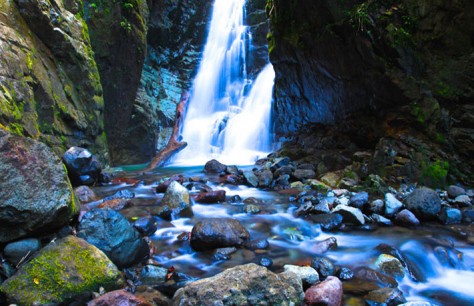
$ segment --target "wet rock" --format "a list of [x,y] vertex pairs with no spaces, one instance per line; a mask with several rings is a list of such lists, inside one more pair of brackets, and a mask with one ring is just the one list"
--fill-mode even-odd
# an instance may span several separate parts
[[375,283],[380,287],[378,288],[385,287],[389,287],[393,288],[397,286],[398,285],[396,280],[392,277],[388,275],[385,275],[375,270],[369,268],[363,267],[359,269],[358,269],[355,274],[356,278],[365,280],[370,281]]
[[396,215],[395,220],[394,220],[396,224],[404,226],[416,226],[420,224],[420,222],[412,212],[407,209],[404,209]]
[[73,186],[88,185],[93,185],[99,181],[99,176],[101,172],[102,168],[99,162],[93,154],[88,150],[84,148],[78,147],[72,147],[66,151],[63,156],[62,159],[68,171],[68,175],[70,179]]
[[283,175],[291,175],[294,169],[293,166],[289,165],[284,165],[286,166],[283,166],[274,171],[274,177],[276,178]]
[[164,294],[157,290],[148,286],[137,286],[135,294],[135,296],[139,297],[154,306],[166,306],[171,305],[171,302],[169,298],[164,295]]
[[447,192],[449,197],[454,199],[455,198],[461,195],[466,195],[466,191],[464,188],[454,185],[450,185],[449,187],[448,185]]
[[290,188],[290,184],[289,179],[290,181],[290,176],[286,174],[284,175],[280,175],[274,182],[275,187],[274,188],[279,190],[282,189],[286,189]]
[[78,227],[78,231],[77,235],[101,250],[119,267],[127,267],[142,260],[148,256],[149,250],[148,244],[141,238],[139,234],[122,214],[110,209],[93,209],[84,215]]
[[234,195],[230,197],[228,201],[230,202],[228,203],[234,204],[238,204],[242,203],[242,198],[238,195]]
[[186,188],[191,191],[208,192],[210,192],[214,190],[209,186],[201,182],[193,182],[191,183],[186,185]]
[[267,239],[263,238],[259,238],[261,239],[249,240],[245,242],[245,246],[246,248],[251,250],[266,249],[269,247],[269,243]]
[[98,200],[97,199],[97,197],[95,193],[90,187],[83,185],[84,186],[80,186],[74,189],[75,196],[78,198],[81,203],[86,203],[94,201]]
[[441,201],[438,195],[435,191],[431,189],[426,187],[422,187],[414,190],[406,199],[406,207],[411,211],[421,220],[430,220],[434,219],[441,209]]
[[305,217],[305,219],[310,221],[316,224],[319,224],[323,230],[325,230],[330,231],[335,230],[341,227],[343,218],[342,215],[335,213],[331,213],[333,214],[310,215]]
[[455,208],[443,207],[439,215],[439,220],[444,224],[448,225],[457,224],[461,223],[462,219],[462,214],[460,210]]
[[364,298],[369,301],[371,301],[385,305],[390,306],[396,306],[405,303],[406,301],[402,291],[397,288],[382,288],[369,292]]
[[215,190],[217,191],[206,192],[202,192],[194,196],[194,200],[199,203],[206,204],[212,204],[222,202],[224,202],[226,198],[226,191],[224,190]]
[[225,172],[228,174],[233,175],[239,176],[240,172],[237,166],[233,165],[229,166],[226,166]]
[[168,270],[162,267],[160,267],[152,265],[147,265],[142,268],[142,269],[138,278],[138,280],[141,284],[146,285],[155,285],[159,283],[163,283],[166,281],[167,273],[168,275]]
[[157,194],[158,193],[162,193],[166,192],[170,184],[175,181],[181,184],[182,184],[187,180],[181,175],[175,175],[164,182],[159,184],[156,189]]
[[220,176],[219,179],[219,183],[223,184],[227,184],[238,185],[244,184],[244,178],[240,176],[232,174],[225,174],[227,175]]
[[352,279],[354,276],[354,272],[350,269],[346,267],[342,267],[336,272],[336,276],[341,280],[343,281]]
[[399,279],[403,278],[405,275],[404,267],[403,266],[399,260],[393,256],[386,254],[381,254],[378,258],[375,264],[380,271],[387,275],[394,277],[394,278]]
[[345,223],[349,223],[357,225],[361,225],[365,224],[365,219],[362,213],[359,209],[352,207],[344,205],[339,205],[334,209],[333,209],[332,213],[336,213],[342,215],[344,224]]
[[457,205],[461,207],[468,207],[472,206],[472,203],[470,197],[466,195],[460,195],[456,197],[453,202]]
[[270,167],[270,168],[272,171],[276,171],[278,169],[284,166],[286,166],[290,164],[290,159],[287,157],[282,157],[280,158],[276,158],[273,163]]
[[328,276],[335,275],[336,269],[334,262],[330,259],[326,257],[321,257],[317,256],[319,257],[314,257],[311,261],[311,267],[315,269],[318,273],[321,279],[324,279],[328,277]]
[[257,187],[258,185],[259,179],[255,174],[253,171],[249,170],[243,172],[243,175],[248,184],[253,187]]
[[35,252],[41,249],[41,242],[37,239],[33,238],[25,239],[9,243],[4,248],[3,252],[7,260],[15,266],[17,266],[20,261],[25,260],[30,257],[32,257]]
[[298,180],[313,179],[316,177],[316,174],[314,170],[310,169],[297,169],[293,172],[293,176]]
[[303,292],[300,280],[294,273],[284,273],[276,274],[263,267],[253,264],[246,264],[229,269],[212,277],[196,281],[187,285],[181,289],[177,291],[173,299],[172,305],[222,305],[226,304],[231,305],[253,305],[257,304],[272,305],[300,305],[303,299]]
[[380,215],[374,213],[369,217],[378,225],[388,226],[392,225],[392,221]]
[[117,290],[115,291],[109,292],[87,303],[87,306],[114,306],[118,305],[135,306],[153,306],[143,299],[125,290]]
[[314,305],[341,306],[343,298],[343,289],[341,281],[337,277],[329,276],[326,280],[309,288],[305,293],[304,301],[305,305]]
[[318,254],[322,254],[327,252],[327,251],[336,249],[337,247],[337,240],[335,237],[331,237],[322,241],[318,241],[313,243],[308,247],[308,251],[312,253]]
[[133,203],[129,200],[131,199],[117,198],[115,199],[113,199],[105,201],[98,205],[98,208],[104,209],[105,208],[109,208],[114,210],[119,211],[125,208],[127,208],[133,206]]
[[207,162],[206,163],[204,167],[204,173],[211,174],[217,174],[224,173],[227,167],[227,166],[214,159]]
[[389,193],[388,192],[385,196],[385,215],[389,217],[391,217],[395,215],[403,206],[403,205],[393,194]]
[[135,197],[135,193],[127,189],[123,189],[116,192],[116,193],[111,196],[106,197],[101,201],[103,202],[115,199],[131,199]]
[[381,215],[385,210],[385,205],[383,200],[379,199],[372,201],[369,205],[369,210],[374,213],[377,214]]
[[361,210],[362,210],[367,203],[368,203],[369,197],[368,193],[364,191],[360,192],[355,194],[350,197],[349,205],[350,205]]
[[33,234],[61,227],[69,222],[73,217],[79,213],[80,207],[74,200],[74,195],[62,163],[52,150],[42,143],[31,139],[13,135],[0,128],[0,172],[3,177],[0,181],[0,244]]
[[270,187],[272,183],[273,177],[273,175],[271,171],[267,169],[263,169],[263,170],[257,173],[258,181],[258,187],[264,188],[266,187]]
[[263,267],[270,268],[273,264],[273,262],[271,258],[264,256],[262,256],[259,260],[258,264]]
[[191,247],[197,251],[201,251],[223,247],[242,246],[250,237],[250,235],[246,228],[237,220],[228,218],[216,218],[214,219],[207,219],[200,221],[194,225],[191,234]]
[[382,243],[377,246],[376,249],[377,250],[382,253],[391,255],[392,256],[398,259],[402,265],[408,272],[412,280],[417,281],[424,281],[424,278],[419,276],[417,271],[413,264],[397,249],[387,244]]
[[257,214],[261,212],[261,208],[257,205],[253,204],[249,204],[244,206],[244,212],[247,214]]
[[146,217],[142,217],[136,220],[133,224],[134,228],[138,230],[143,236],[150,236],[154,234],[156,232],[157,228],[156,222],[155,218],[151,217],[152,216],[148,216]]
[[189,217],[193,216],[193,212],[191,206],[189,193],[187,189],[177,182],[173,180],[170,184],[161,202],[161,206],[162,208],[158,214],[166,220],[171,220],[180,217]]
[[317,272],[314,268],[306,266],[284,265],[284,271],[287,272],[292,272],[296,274],[301,280],[303,287],[303,288],[307,288],[311,286],[319,281],[319,276]]
[[52,304],[56,305],[73,300],[77,297],[93,291],[97,292],[101,286],[106,290],[120,289],[124,284],[120,271],[100,250],[81,239],[73,236],[69,236],[51,243],[44,248],[30,261],[21,267],[17,273],[5,281],[0,287],[0,291],[6,294],[9,303],[23,305],[39,305]]

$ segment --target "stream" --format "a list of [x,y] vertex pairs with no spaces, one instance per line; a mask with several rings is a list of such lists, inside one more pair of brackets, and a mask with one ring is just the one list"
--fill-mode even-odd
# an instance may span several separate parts
[[[323,254],[336,262],[337,266],[353,269],[364,267],[375,268],[375,261],[380,253],[374,249],[380,244],[387,244],[399,250],[416,270],[418,282],[406,275],[399,282],[399,286],[408,301],[429,302],[434,305],[472,305],[474,301],[474,246],[457,232],[435,223],[423,225],[413,229],[394,226],[388,227],[373,227],[369,226],[334,232],[323,232],[320,226],[293,216],[293,212],[296,208],[295,203],[289,201],[289,196],[272,191],[266,191],[241,185],[237,186],[217,184],[209,181],[206,183],[214,189],[222,189],[226,191],[227,199],[235,195],[241,196],[242,201],[207,205],[193,204],[194,217],[169,221],[158,220],[158,230],[151,238],[157,250],[152,259],[166,268],[174,267],[178,271],[197,278],[209,277],[231,267],[251,262],[258,263],[263,256],[269,258],[274,262],[270,269],[275,272],[282,272],[284,264],[309,265],[312,257],[316,255],[311,248],[317,242],[334,236],[337,240],[338,247]],[[178,238],[184,233],[191,232],[193,225],[201,219],[227,217],[238,219],[249,231],[252,239],[266,238],[270,245],[268,249],[252,251],[247,249],[240,249],[227,260],[215,260],[213,252],[194,252],[188,242]],[[116,168],[113,175],[129,182],[109,185],[93,188],[97,195],[101,198],[111,195],[120,190],[134,191],[133,206],[121,211],[130,221],[149,215],[156,216],[156,210],[163,195],[155,193],[155,189],[159,182],[175,174],[182,174],[186,177],[206,179],[201,167],[174,167],[162,168],[146,173],[139,173],[137,166]],[[255,203],[262,211],[258,214],[245,214],[243,201]],[[436,255],[434,249],[440,246],[447,250],[449,261],[442,264]],[[346,304],[350,295],[345,295]]]

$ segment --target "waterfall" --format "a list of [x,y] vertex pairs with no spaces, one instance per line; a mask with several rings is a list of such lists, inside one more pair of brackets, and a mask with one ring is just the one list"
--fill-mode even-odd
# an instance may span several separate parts
[[274,77],[273,67],[269,63],[254,80],[248,79],[246,68],[246,50],[248,50],[249,38],[248,27],[244,25],[244,10],[245,0],[215,0],[210,28],[201,63],[197,74],[194,80],[181,134],[183,139],[189,145],[172,159],[172,163],[176,165],[200,165],[211,159],[215,158],[224,163],[241,165],[246,164],[253,164],[257,158],[262,157],[270,151],[270,114]]

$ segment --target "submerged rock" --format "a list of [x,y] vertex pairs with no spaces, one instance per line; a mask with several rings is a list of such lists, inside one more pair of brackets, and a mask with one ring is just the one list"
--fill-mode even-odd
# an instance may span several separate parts
[[406,200],[406,207],[411,211],[421,220],[430,220],[434,219],[441,209],[441,200],[438,195],[433,189],[425,187],[415,189],[411,194],[409,194]]
[[227,218],[215,218],[213,219],[207,219],[200,221],[194,225],[191,234],[191,245],[194,250],[201,251],[225,247],[242,246],[250,237],[250,235],[246,228],[238,220]]
[[120,271],[116,267],[103,252],[79,238],[69,236],[50,244],[41,250],[34,259],[22,266],[16,274],[5,281],[0,287],[0,291],[6,294],[9,303],[23,305],[68,304],[73,301],[79,296],[88,293],[97,292],[101,286],[106,290],[120,289],[124,284]]
[[68,223],[74,215],[78,214],[80,208],[74,200],[74,195],[65,170],[61,161],[52,150],[42,143],[31,139],[12,135],[0,128],[0,172],[3,178],[0,182],[0,244],[36,233],[41,233],[47,230],[58,228]]
[[193,282],[178,290],[173,298],[172,305],[188,306],[195,305],[255,305],[259,304],[268,305],[301,305],[303,298],[303,291],[300,279],[293,273],[284,273],[276,274],[263,267],[253,264],[246,264],[229,269],[212,277]]
[[341,306],[343,298],[343,289],[341,281],[337,277],[329,276],[326,280],[311,287],[306,291],[304,299],[305,305],[312,306],[324,305],[329,306]]
[[148,256],[149,250],[148,244],[143,240],[138,232],[128,221],[122,214],[110,209],[93,209],[84,215],[78,227],[78,237],[82,238],[101,250],[119,267],[127,267],[144,259]]

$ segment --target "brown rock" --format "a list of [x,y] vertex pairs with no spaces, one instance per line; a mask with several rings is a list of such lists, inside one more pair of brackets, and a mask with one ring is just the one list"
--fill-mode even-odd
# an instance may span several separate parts
[[218,190],[216,191],[198,193],[194,198],[196,202],[205,204],[209,204],[226,201],[225,200],[226,195],[226,191],[222,190]]
[[131,199],[120,198],[116,198],[118,199],[112,199],[104,202],[99,205],[98,208],[109,208],[118,211],[128,207],[130,207],[134,204],[129,200]]
[[125,290],[116,290],[105,294],[102,296],[87,303],[88,306],[114,306],[118,305],[123,306],[150,306],[153,305],[140,298],[130,293]]
[[341,281],[337,277],[329,276],[326,280],[309,288],[305,293],[304,304],[308,306],[313,305],[317,305],[338,306],[342,305],[343,293],[343,289]]

